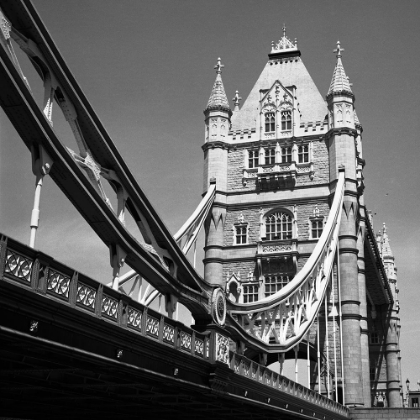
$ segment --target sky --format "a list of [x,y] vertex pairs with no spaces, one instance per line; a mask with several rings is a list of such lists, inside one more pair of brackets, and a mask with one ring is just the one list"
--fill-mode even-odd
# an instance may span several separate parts
[[[134,0],[33,0],[34,4],[73,74],[143,190],[172,233],[176,232],[197,206],[202,194],[204,123],[203,114],[216,74],[213,68],[220,56],[224,65],[222,76],[228,99],[233,98],[236,90],[245,99],[265,65],[272,41],[281,38],[283,23],[291,40],[297,38],[303,61],[323,96],[327,93],[335,64],[334,48],[338,39],[344,49],[342,60],[356,98],[356,111],[363,128],[363,152],[365,160],[365,204],[374,213],[374,225],[376,232],[386,222],[397,266],[400,294],[402,377],[410,379],[412,386],[420,379],[420,359],[418,352],[420,337],[419,275],[420,271],[420,164],[420,84],[418,80],[420,28],[418,21],[420,2],[416,0],[325,1],[173,0],[138,1]],[[50,178],[46,178],[41,196],[41,218],[36,247],[68,265],[102,282],[111,281],[108,251]],[[0,117],[0,231],[24,243],[29,242],[29,225],[34,188],[30,154],[1,109]],[[69,147],[76,148],[69,129],[57,108],[53,112],[54,129]],[[42,101],[42,83],[21,53],[22,68],[38,101]]]

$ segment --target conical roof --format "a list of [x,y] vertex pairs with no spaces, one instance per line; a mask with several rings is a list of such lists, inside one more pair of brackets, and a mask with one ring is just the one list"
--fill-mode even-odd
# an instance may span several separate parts
[[341,60],[341,52],[345,50],[340,47],[340,42],[338,41],[336,50],[333,51],[337,53],[337,60],[332,79],[328,92],[327,96],[331,94],[344,93],[348,93],[353,95],[350,84],[349,79],[346,74]]
[[218,62],[215,67],[217,75],[207,104],[206,110],[213,109],[223,109],[227,111],[231,111],[227,97],[225,91],[221,76],[221,70],[224,66],[221,63],[220,57],[218,58]]

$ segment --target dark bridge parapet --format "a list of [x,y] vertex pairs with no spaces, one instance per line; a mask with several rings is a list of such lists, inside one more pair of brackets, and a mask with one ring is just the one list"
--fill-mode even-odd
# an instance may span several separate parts
[[222,328],[211,326],[202,334],[139,304],[128,297],[68,268],[46,255],[3,236],[0,243],[0,355],[2,362],[0,386],[4,415],[12,415],[24,418],[92,418],[92,413],[103,418],[138,418],[140,410],[143,418],[163,418],[186,415],[186,410],[193,410],[195,419],[214,419],[214,416],[246,418],[254,417],[295,419],[308,417],[327,420],[348,418],[348,409],[242,356],[229,352],[227,334]]

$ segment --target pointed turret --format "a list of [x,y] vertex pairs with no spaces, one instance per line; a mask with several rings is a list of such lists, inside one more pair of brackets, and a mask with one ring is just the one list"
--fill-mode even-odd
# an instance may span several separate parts
[[218,57],[218,61],[215,67],[217,75],[208,101],[207,106],[205,111],[210,110],[223,110],[230,114],[232,114],[223,84],[222,77],[221,79],[222,68],[225,66],[221,64],[221,59]]
[[337,53],[337,60],[332,79],[328,92],[327,96],[334,94],[338,94],[343,95],[348,94],[352,96],[354,95],[351,89],[351,85],[348,78],[346,74],[341,60],[342,54],[341,54],[344,49],[340,47],[340,42],[338,41],[336,50],[333,51]]
[[381,250],[381,254],[383,259],[394,259],[394,258],[390,245],[389,236],[388,238],[387,229],[385,223],[383,225],[382,233]]
[[228,146],[229,141],[228,137],[231,124],[232,111],[230,108],[223,84],[221,76],[223,66],[219,57],[216,66],[216,77],[206,109],[204,110],[205,120],[205,143],[202,147],[204,152],[205,169],[204,170],[204,181],[203,190],[206,192],[210,184],[216,182],[216,202],[224,204],[220,205],[214,204],[211,211],[211,214],[206,223],[206,240],[204,270],[204,278],[208,283],[221,285],[223,282],[223,267],[222,260],[224,237],[224,227],[226,212],[226,194],[228,188],[227,184]]
[[355,124],[354,97],[349,80],[346,74],[341,59],[343,50],[338,40],[337,48],[333,51],[336,55],[337,60],[329,90],[327,96],[329,125],[330,129],[329,135],[331,143],[330,150],[331,165],[330,168],[330,180],[333,181],[337,176],[339,166],[344,165],[346,172],[346,176],[356,180],[356,168],[355,164],[357,155],[354,145],[354,139],[358,134]]

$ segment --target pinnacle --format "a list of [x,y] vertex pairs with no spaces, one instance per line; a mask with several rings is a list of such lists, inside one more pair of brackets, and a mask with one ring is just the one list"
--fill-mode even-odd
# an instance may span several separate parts
[[393,254],[390,245],[390,241],[387,233],[387,229],[385,223],[383,224],[382,237],[382,257],[392,257],[393,259]]
[[350,85],[349,79],[346,74],[341,60],[342,55],[341,52],[345,50],[341,48],[339,40],[338,42],[337,42],[337,50],[333,51],[337,53],[337,60],[332,79],[328,92],[327,96],[331,94],[338,93],[348,93],[353,95],[351,88],[351,83]]
[[221,108],[230,111],[230,108],[223,84],[221,76],[222,68],[224,67],[221,63],[220,57],[216,66],[215,67],[217,75],[208,101],[206,109],[217,108]]

